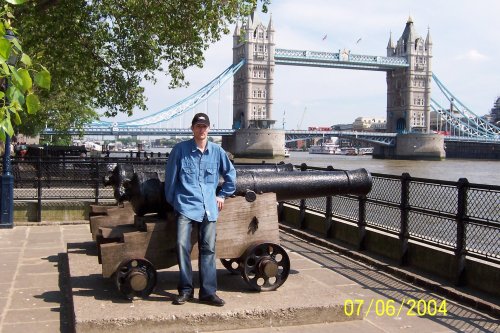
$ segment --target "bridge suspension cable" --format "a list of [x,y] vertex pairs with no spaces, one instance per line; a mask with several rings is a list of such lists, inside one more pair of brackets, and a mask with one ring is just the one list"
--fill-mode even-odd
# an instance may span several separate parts
[[214,79],[196,92],[180,101],[151,115],[137,119],[121,122],[114,123],[107,121],[94,122],[91,126],[122,127],[126,127],[147,126],[157,124],[174,118],[179,116],[195,107],[199,104],[204,101],[222,86],[228,79],[232,78],[237,71],[244,65],[245,60],[243,59],[238,63],[230,66]]
[[450,108],[445,108],[433,99],[431,99],[431,108],[443,117],[446,122],[461,133],[462,133],[468,136],[494,138],[498,138],[500,134],[500,128],[480,117],[473,112],[468,108],[450,92],[438,78],[434,73],[432,76],[438,87],[449,102]]

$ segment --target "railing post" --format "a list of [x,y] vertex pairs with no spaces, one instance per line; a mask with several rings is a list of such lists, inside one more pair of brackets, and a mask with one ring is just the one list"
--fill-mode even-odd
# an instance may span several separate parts
[[359,196],[358,199],[359,204],[358,213],[358,250],[361,250],[359,251],[365,250],[366,228],[366,196]]
[[45,163],[42,163],[42,167],[44,171],[42,172],[45,176],[46,184],[48,185],[46,185],[49,189],[51,186],[51,170],[55,168],[57,166],[56,165],[53,158],[51,156],[47,155],[43,156],[44,160],[45,158]]
[[306,229],[307,227],[307,225],[305,219],[306,201],[305,199],[301,199],[300,201],[299,210],[299,228],[302,229]]
[[335,234],[335,226],[333,222],[332,221],[332,204],[333,198],[332,196],[328,196],[326,197],[325,216],[325,221],[326,225],[325,230],[325,234],[327,238],[334,238]]
[[458,202],[456,222],[457,222],[457,243],[455,251],[455,257],[457,270],[455,280],[455,286],[461,286],[465,284],[465,278],[466,234],[466,230],[467,206],[467,194],[469,186],[469,181],[465,178],[460,178],[458,182]]
[[99,158],[95,158],[95,204],[98,204],[99,200],[99,178]]
[[[307,227],[305,219],[306,201],[305,199],[301,199],[300,201],[299,210],[299,228],[302,229],[306,229]],[[308,164],[302,163],[300,167],[300,170],[303,172],[307,171],[307,165]]]
[[42,175],[43,177],[42,170],[42,159],[41,152],[40,150],[40,155],[38,156],[37,167],[37,222],[41,222],[42,220]]
[[278,208],[277,206],[278,214],[278,222],[279,222],[283,221],[284,209],[284,204],[281,200],[279,203],[278,201]]
[[[334,227],[335,227],[332,222],[332,196],[327,196],[326,198],[325,213],[325,236],[328,238],[333,238],[334,236]],[[333,166],[329,165],[326,169],[328,171],[332,171],[334,170]]]
[[409,233],[408,229],[409,205],[409,188],[411,177],[409,173],[403,173],[401,179],[401,195],[400,210],[401,216],[399,237],[400,243],[400,251],[399,265],[407,265],[408,261],[408,247]]

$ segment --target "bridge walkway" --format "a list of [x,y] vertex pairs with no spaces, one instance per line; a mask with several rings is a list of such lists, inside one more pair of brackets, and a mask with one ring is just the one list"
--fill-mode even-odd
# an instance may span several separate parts
[[[96,257],[89,252],[91,241],[88,222],[79,224],[51,224],[43,226],[17,226],[13,229],[0,229],[0,249],[2,256],[0,275],[0,332],[5,333],[29,331],[44,332],[73,332],[72,317],[75,312],[79,321],[86,312],[95,320],[92,332],[107,332],[130,331],[131,321],[120,319],[123,313],[131,313],[145,316],[147,322],[153,322],[161,315],[173,317],[171,313],[177,313],[179,319],[183,312],[191,316],[198,311],[202,318],[212,316],[217,320],[209,331],[223,329],[225,320],[233,318],[245,324],[244,318],[235,310],[239,307],[246,309],[243,313],[251,316],[253,309],[269,309],[286,314],[289,301],[295,304],[305,303],[328,304],[335,298],[342,305],[351,300],[365,301],[359,319],[348,321],[332,318],[312,324],[306,324],[314,315],[308,315],[302,325],[284,326],[287,316],[281,323],[255,318],[253,322],[263,323],[262,328],[245,326],[235,332],[353,332],[498,332],[500,328],[498,319],[499,307],[498,300],[490,300],[448,286],[450,298],[405,281],[382,271],[374,259],[370,265],[368,256],[362,263],[359,257],[347,256],[294,235],[293,230],[285,228],[281,233],[282,244],[289,252],[291,259],[291,274],[288,281],[277,291],[263,294],[243,292],[227,283],[230,276],[224,269],[219,269],[220,295],[228,302],[224,308],[216,308],[194,303],[177,306],[171,305],[170,298],[175,292],[175,282],[162,282],[159,290],[152,295],[152,300],[127,302],[113,296],[112,284],[104,282],[91,265],[96,264]],[[422,317],[408,315],[409,307],[405,304],[399,316],[380,309],[382,303],[386,305],[392,299],[397,310],[402,301],[409,305],[409,300],[446,301],[447,315],[426,315]],[[461,295],[466,300],[477,297],[477,305],[484,310],[452,300]],[[379,314],[373,308],[367,313],[367,306],[372,300],[379,303]],[[170,279],[176,272],[170,270],[159,274]],[[163,331],[168,327],[164,323],[153,331]],[[99,323],[100,315],[111,319]],[[415,275],[415,281],[424,279]],[[321,317],[321,311],[317,311],[316,316]]]

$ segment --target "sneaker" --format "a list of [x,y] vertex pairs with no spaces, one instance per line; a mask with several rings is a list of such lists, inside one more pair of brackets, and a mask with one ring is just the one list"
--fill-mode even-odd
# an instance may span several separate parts
[[207,305],[220,306],[218,307],[224,306],[225,302],[219,297],[215,294],[212,295],[204,297],[200,297],[199,301],[202,303],[209,304]]
[[173,302],[173,304],[177,305],[181,305],[193,299],[194,298],[194,294],[192,293],[185,293],[183,294],[179,294],[175,299]]

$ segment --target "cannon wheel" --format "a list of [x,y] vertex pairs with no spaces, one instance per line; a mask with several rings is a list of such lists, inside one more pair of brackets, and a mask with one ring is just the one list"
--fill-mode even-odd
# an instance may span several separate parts
[[241,274],[240,267],[239,269],[240,263],[240,259],[238,258],[234,259],[227,259],[221,258],[220,260],[222,264],[231,274],[236,275]]
[[252,289],[259,291],[271,291],[276,289],[282,285],[286,280],[289,274],[290,268],[290,263],[289,258],[286,252],[280,245],[272,243],[263,243],[251,246],[247,249],[242,257],[241,264],[242,266],[241,273],[245,281],[249,284]]
[[151,293],[156,285],[157,277],[157,272],[153,265],[146,259],[141,258],[139,259],[129,259],[122,261],[115,273],[113,275],[114,281],[118,289],[127,299],[132,300],[136,296],[143,298],[147,298]]

